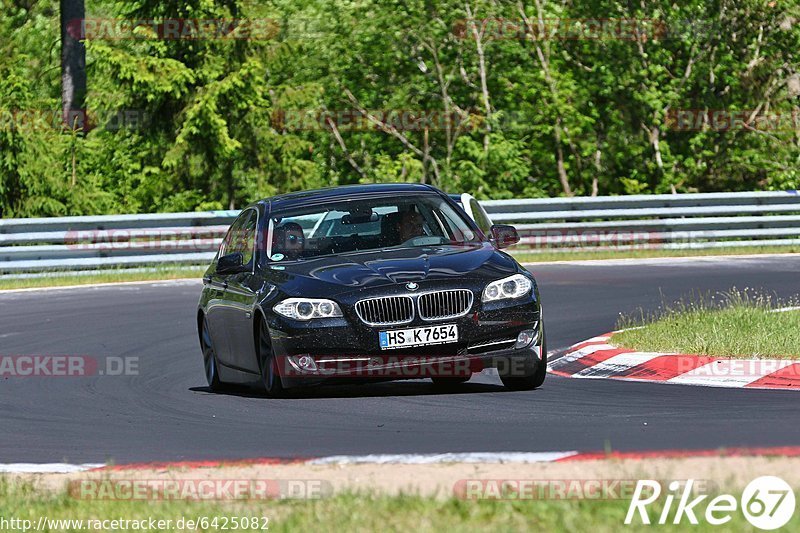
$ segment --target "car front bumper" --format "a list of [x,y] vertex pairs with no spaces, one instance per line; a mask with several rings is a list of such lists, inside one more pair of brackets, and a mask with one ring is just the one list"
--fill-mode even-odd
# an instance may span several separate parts
[[[479,304],[467,315],[455,319],[432,322],[415,321],[401,326],[389,327],[372,327],[365,324],[353,314],[339,318],[300,322],[273,315],[269,323],[275,357],[285,387],[306,386],[335,379],[374,380],[415,379],[433,377],[465,377],[488,368],[497,368],[500,375],[519,376],[531,375],[542,364],[546,364],[546,354],[542,353],[543,339],[540,304],[536,295],[532,294],[516,302],[484,306]],[[378,338],[380,331],[447,324],[458,325],[459,337],[457,342],[420,347],[382,350]],[[524,331],[535,331],[534,339],[527,345],[515,349],[518,337]]]

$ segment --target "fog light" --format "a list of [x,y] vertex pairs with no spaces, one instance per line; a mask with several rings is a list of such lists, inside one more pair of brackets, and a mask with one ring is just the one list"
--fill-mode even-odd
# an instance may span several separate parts
[[303,355],[297,358],[297,365],[302,369],[308,371],[317,371],[317,366],[313,358],[309,355]]
[[515,349],[519,349],[527,347],[531,344],[536,340],[537,334],[535,330],[523,330],[518,336],[516,342],[514,346]]

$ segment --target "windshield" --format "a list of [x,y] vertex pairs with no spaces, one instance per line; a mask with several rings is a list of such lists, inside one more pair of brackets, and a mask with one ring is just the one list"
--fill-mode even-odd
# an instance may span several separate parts
[[484,238],[479,231],[475,231],[462,214],[444,199],[436,195],[419,195],[393,198],[375,198],[345,201],[294,209],[281,214],[274,214],[269,223],[268,258],[274,262],[306,259],[325,255],[390,248],[472,244],[482,242]]

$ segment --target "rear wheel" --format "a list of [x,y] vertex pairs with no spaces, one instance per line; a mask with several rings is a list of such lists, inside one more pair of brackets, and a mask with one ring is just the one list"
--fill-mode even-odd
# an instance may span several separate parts
[[216,355],[208,327],[207,318],[203,318],[201,333],[201,343],[203,354],[205,373],[208,385],[212,391],[218,391],[223,390],[224,385],[220,380],[218,370],[218,364]]
[[275,357],[266,321],[262,319],[260,324],[258,344],[260,368],[261,368],[261,382],[267,396],[275,398],[284,396],[285,392],[278,369],[278,362],[276,357]]
[[547,362],[547,355],[546,340],[544,328],[542,329],[541,359],[536,366],[536,368],[530,375],[524,376],[500,376],[502,382],[506,388],[519,391],[524,390],[532,390],[541,386],[546,378]]

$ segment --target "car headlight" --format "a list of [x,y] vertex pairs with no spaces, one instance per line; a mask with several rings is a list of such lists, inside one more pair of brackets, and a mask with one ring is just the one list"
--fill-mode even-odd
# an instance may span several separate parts
[[309,320],[317,318],[334,318],[343,316],[341,309],[336,302],[325,299],[293,298],[289,298],[279,303],[273,307],[274,311],[285,317],[297,320]]
[[530,279],[521,274],[518,274],[489,283],[483,291],[482,302],[489,302],[507,299],[513,299],[522,297],[530,292],[532,285]]

